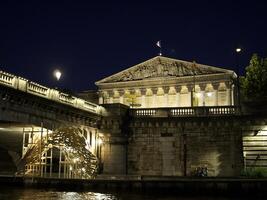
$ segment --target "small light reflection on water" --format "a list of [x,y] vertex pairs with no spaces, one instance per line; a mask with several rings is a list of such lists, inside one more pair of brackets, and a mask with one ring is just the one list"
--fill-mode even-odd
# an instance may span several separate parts
[[26,189],[16,189],[14,190],[0,190],[0,200],[11,200],[15,199],[20,200],[117,200],[120,199],[115,196],[116,195],[93,192],[75,192],[55,191],[44,190]]
[[91,192],[63,192],[60,196],[60,200],[62,199],[67,200],[80,200],[84,199],[93,200],[116,200],[118,199],[114,196],[110,194],[106,194]]
[[[78,191],[77,192],[63,191],[52,190],[40,189],[21,188],[5,187],[0,187],[0,200],[58,200],[125,200],[182,200],[243,200],[248,198],[218,197],[201,197],[203,196],[197,197],[198,196],[192,197],[188,197],[177,195],[160,195],[154,194],[150,195],[146,194],[139,194],[122,191],[117,193],[106,193]],[[253,197],[247,199],[263,199],[261,198],[257,198]]]

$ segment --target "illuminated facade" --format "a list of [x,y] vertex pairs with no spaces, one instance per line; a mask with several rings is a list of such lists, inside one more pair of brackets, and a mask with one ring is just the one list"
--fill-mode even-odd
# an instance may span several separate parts
[[[209,176],[239,176],[241,171],[247,167],[260,167],[265,166],[264,153],[265,146],[259,147],[265,139],[266,123],[265,118],[255,120],[255,116],[242,115],[235,102],[236,98],[234,84],[236,76],[234,71],[158,56],[97,82],[100,105],[92,103],[91,97],[97,99],[96,94],[86,91],[78,98],[7,73],[0,71],[0,101],[2,108],[0,118],[2,122],[18,122],[26,126],[35,125],[39,130],[23,128],[23,146],[21,167],[23,174],[31,176],[69,178],[94,178],[97,173],[108,175],[120,175],[124,174],[143,176],[150,175],[161,176],[195,176],[197,168],[206,168]],[[6,130],[0,126],[0,133]]]
[[235,96],[233,80],[237,77],[234,71],[224,69],[195,63],[196,62],[189,62],[158,56],[151,59],[96,82],[99,89],[99,104],[108,104],[119,103],[127,105],[133,108],[148,108],[171,107],[211,106],[230,106],[235,104]]

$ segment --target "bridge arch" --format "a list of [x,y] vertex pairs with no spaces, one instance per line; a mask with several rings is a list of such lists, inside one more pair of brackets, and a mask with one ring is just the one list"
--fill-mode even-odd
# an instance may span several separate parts
[[[20,165],[20,169],[19,173],[22,174],[32,176],[50,177],[67,178],[92,178],[97,174],[99,161],[92,148],[86,139],[83,134],[83,130],[77,127],[63,127],[57,129],[54,131],[47,131],[46,133],[42,133],[31,139],[32,143],[29,143],[22,158]],[[58,161],[58,171],[53,172],[55,161]],[[58,154],[55,153],[57,149]]]

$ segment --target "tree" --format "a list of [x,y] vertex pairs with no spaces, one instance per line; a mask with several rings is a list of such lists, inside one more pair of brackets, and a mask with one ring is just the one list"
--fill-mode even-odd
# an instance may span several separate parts
[[250,61],[249,66],[246,67],[246,72],[245,76],[241,80],[241,86],[243,95],[246,99],[253,100],[258,100],[267,99],[267,58],[264,59],[255,54],[254,53]]
[[134,108],[132,107],[138,107],[142,105],[140,104],[138,104],[137,98],[136,94],[125,94],[126,102],[128,102],[130,106],[130,107]]

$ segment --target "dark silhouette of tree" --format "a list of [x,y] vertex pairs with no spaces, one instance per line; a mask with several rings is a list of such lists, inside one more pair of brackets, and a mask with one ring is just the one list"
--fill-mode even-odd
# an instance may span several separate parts
[[249,66],[246,67],[246,72],[245,77],[241,77],[241,85],[242,93],[245,99],[248,100],[260,100],[267,99],[267,58],[262,58],[257,55],[258,54],[253,54],[253,55],[250,61]]

